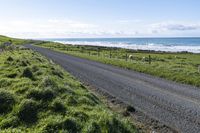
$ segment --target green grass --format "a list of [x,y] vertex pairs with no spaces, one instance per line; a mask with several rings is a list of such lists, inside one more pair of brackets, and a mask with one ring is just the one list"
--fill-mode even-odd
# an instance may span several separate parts
[[14,133],[28,132],[35,133],[33,132],[54,133],[62,132],[69,133],[77,133],[81,132],[88,133],[128,133],[137,132],[136,128],[131,123],[129,120],[125,119],[111,111],[93,94],[85,87],[67,72],[66,72],[60,67],[39,54],[30,50],[18,48],[22,46],[17,46],[11,50],[2,52],[0,52],[0,133]]
[[27,40],[21,39],[12,38],[0,35],[0,45],[1,45],[6,42],[10,42],[11,40],[12,44],[17,45],[19,45],[32,42],[31,40]]
[[[165,53],[141,51],[128,50],[124,49],[111,48],[101,47],[85,46],[81,46],[65,45],[57,43],[45,42],[47,43],[42,43],[38,44],[38,45],[43,47],[52,49],[57,51],[66,53],[72,55],[88,59],[98,61],[104,63],[113,65],[128,69],[131,69],[139,72],[146,73],[160,77],[170,80],[185,84],[189,84],[195,86],[200,87],[200,74],[198,68],[200,65],[200,54],[184,53]],[[128,61],[126,61],[126,55],[127,53],[127,56],[132,55],[133,55],[133,60],[128,59]],[[149,54],[151,57],[151,64],[149,64]],[[99,50],[99,55],[101,56],[98,56],[98,52]],[[111,53],[111,59],[110,56],[110,51]]]

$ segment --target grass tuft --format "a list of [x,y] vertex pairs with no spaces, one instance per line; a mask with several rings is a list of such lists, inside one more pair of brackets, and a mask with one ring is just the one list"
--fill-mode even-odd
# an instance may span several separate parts
[[66,130],[70,133],[79,133],[81,129],[80,125],[76,122],[76,120],[71,119],[73,118],[68,118],[63,122],[63,126],[62,124],[64,130]]
[[52,111],[60,113],[65,113],[66,112],[66,108],[62,102],[61,99],[55,99],[57,100],[53,101],[52,106],[51,104]]
[[59,86],[57,84],[53,79],[49,77],[45,77],[42,81],[40,86],[43,87],[49,87],[56,88]]
[[7,59],[7,61],[11,61],[10,62],[14,60],[13,58],[9,56]]
[[52,74],[57,76],[61,78],[63,78],[63,74],[60,70],[56,69],[52,71]]
[[33,73],[32,73],[31,69],[27,67],[27,68],[24,69],[22,75],[22,77],[25,77],[30,79],[34,79]]
[[37,117],[38,105],[35,101],[31,100],[24,100],[24,102],[23,100],[19,106],[18,118],[22,121],[26,123],[27,124],[34,123],[36,122],[38,118]]
[[27,98],[31,98],[35,100],[39,100],[48,101],[53,99],[54,97],[55,99],[55,94],[52,90],[48,89],[33,89],[29,91],[27,95]]
[[0,114],[4,114],[9,112],[12,110],[14,103],[15,105],[15,100],[13,95],[10,93],[6,91],[0,91]]
[[77,105],[78,103],[78,101],[72,96],[70,96],[67,101],[68,105],[73,106]]
[[92,122],[89,126],[87,130],[87,133],[101,133],[101,128],[96,122]]

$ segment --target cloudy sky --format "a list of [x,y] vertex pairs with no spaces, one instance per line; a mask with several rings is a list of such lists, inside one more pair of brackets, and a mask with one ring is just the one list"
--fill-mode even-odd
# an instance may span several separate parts
[[0,0],[0,34],[16,37],[25,38],[67,38],[78,37],[76,38],[85,37],[181,37],[190,36],[200,37],[200,0]]

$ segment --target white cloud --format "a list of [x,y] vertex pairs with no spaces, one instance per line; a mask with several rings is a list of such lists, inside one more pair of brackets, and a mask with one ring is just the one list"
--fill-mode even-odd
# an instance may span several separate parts
[[8,22],[6,21],[0,21],[0,34],[16,37],[25,38],[48,38],[81,37],[128,37],[151,36],[176,36],[181,35],[179,36],[186,35],[200,35],[200,23],[178,22],[168,21],[156,23],[151,24],[147,22],[139,20],[122,20],[116,21],[112,23],[100,23],[95,24],[91,23],[65,19],[50,19],[48,20],[28,20],[20,21],[16,20]]
[[[74,37],[120,37],[133,36],[137,33],[131,31],[121,30],[122,27],[114,27],[107,25],[102,26],[104,25],[99,26],[94,24],[81,22],[72,20],[68,20],[64,19],[65,20],[57,19],[51,19],[44,21],[38,20],[30,21],[32,20],[21,21],[17,21],[5,22],[1,21],[0,24],[0,34],[8,35],[10,36],[24,38],[53,38]],[[115,26],[117,26],[116,23]]]
[[54,37],[66,37],[69,33],[78,32],[76,33],[82,32],[91,31],[97,28],[99,26],[92,24],[77,21],[69,20],[68,20],[51,19],[44,21],[38,20],[30,21],[32,20],[20,21],[16,20],[8,22],[0,21],[0,34],[4,34],[12,36],[27,38],[34,38],[41,37],[39,38]]
[[168,30],[169,31],[185,31],[196,30],[200,29],[200,24],[198,23],[191,23],[187,24],[189,23],[179,22],[161,22],[163,23],[158,23],[152,24],[152,28],[157,30],[164,31]]

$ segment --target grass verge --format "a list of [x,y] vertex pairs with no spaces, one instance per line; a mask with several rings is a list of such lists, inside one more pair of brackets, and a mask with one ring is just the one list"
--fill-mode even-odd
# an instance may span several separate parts
[[[195,86],[200,87],[200,54],[184,53],[172,53],[156,52],[138,51],[116,48],[97,47],[93,46],[80,46],[66,45],[57,43],[49,42],[44,42],[37,45],[39,46],[51,49],[57,51],[72,55],[79,57],[88,59],[100,62],[117,66],[128,69],[134,70],[140,72],[149,74],[170,80],[181,83]],[[127,58],[131,55],[131,59]],[[151,62],[151,64],[148,63]],[[151,58],[148,57],[150,56]]]
[[57,132],[77,133],[81,132],[94,133],[128,133],[137,132],[136,128],[131,124],[129,120],[125,119],[109,110],[103,103],[84,86],[68,73],[58,66],[37,53],[30,50],[24,49],[17,46],[9,50],[5,50],[0,53],[0,131],[4,133],[14,132],[18,133],[25,132],[59,133]]

